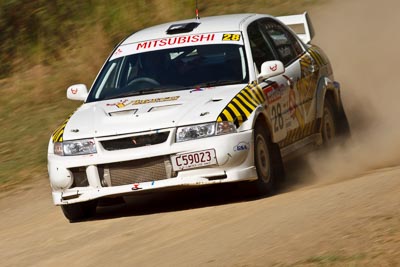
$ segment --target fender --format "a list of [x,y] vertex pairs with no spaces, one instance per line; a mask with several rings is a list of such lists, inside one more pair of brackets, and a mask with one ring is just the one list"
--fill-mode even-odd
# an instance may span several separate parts
[[242,123],[240,127],[240,131],[246,131],[253,130],[255,127],[256,122],[259,120],[263,120],[267,127],[268,134],[271,138],[272,142],[276,143],[280,140],[276,140],[275,136],[273,135],[272,126],[272,122],[268,114],[267,108],[268,108],[267,104],[265,102],[263,103],[258,105],[253,111],[246,121]]
[[[264,93],[256,80],[250,83],[233,97],[232,99],[227,105],[221,112],[217,118],[217,121],[223,121],[225,120],[234,122],[239,131],[244,131],[253,130],[256,122],[260,115],[268,127],[268,131],[271,136],[272,131],[272,123],[269,118],[267,111],[266,99]],[[238,106],[236,109],[242,110],[242,114],[236,113],[228,107],[232,102],[236,102]],[[243,103],[238,104],[241,100]],[[272,135],[272,140],[274,140]],[[247,111],[247,115],[245,114]]]

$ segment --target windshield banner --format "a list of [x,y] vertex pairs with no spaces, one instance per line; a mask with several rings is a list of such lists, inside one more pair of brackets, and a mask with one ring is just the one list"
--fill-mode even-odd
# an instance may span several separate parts
[[127,44],[122,45],[117,48],[112,56],[111,55],[110,61],[117,58],[125,56],[139,53],[171,48],[178,47],[184,47],[196,45],[219,44],[236,44],[243,45],[243,39],[240,32],[220,32],[216,33],[207,33],[190,35],[180,36],[176,36],[164,38],[149,40],[135,43]]

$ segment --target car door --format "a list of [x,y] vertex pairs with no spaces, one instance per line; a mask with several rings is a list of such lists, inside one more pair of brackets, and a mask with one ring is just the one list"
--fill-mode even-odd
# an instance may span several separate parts
[[281,146],[286,146],[310,135],[315,131],[315,123],[316,111],[312,103],[315,96],[316,83],[315,76],[316,66],[314,60],[307,52],[299,41],[292,32],[287,29],[280,23],[272,19],[264,19],[261,23],[261,29],[271,43],[274,51],[277,55],[277,57],[285,66],[286,70],[283,76],[286,80],[289,86],[289,90],[285,91],[286,95],[284,108],[282,112],[285,120],[285,125],[287,129],[287,135],[284,142],[280,143]]
[[[289,90],[289,84],[283,76],[279,75],[259,82],[259,84],[263,91],[266,99],[267,112],[271,121],[273,142],[283,141],[287,134],[286,115],[284,111],[288,109],[287,105],[288,99],[287,91]],[[260,72],[261,66],[266,61],[278,60],[277,54],[275,52],[271,43],[261,29],[261,20],[257,20],[248,26],[247,30],[251,51],[252,57],[254,64],[254,68],[257,74]]]

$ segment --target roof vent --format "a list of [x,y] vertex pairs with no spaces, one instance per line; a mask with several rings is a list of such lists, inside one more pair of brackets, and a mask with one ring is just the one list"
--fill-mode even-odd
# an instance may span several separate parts
[[192,23],[187,23],[175,24],[171,25],[166,32],[168,34],[175,34],[191,32],[192,31],[200,25],[200,23],[196,22],[190,22]]

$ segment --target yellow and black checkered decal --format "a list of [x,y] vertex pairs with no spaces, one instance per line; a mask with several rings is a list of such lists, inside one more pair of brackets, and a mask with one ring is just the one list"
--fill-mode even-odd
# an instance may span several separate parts
[[238,127],[249,118],[250,114],[255,110],[257,106],[265,102],[265,97],[263,92],[261,88],[255,81],[249,84],[236,95],[223,110],[219,115],[217,119],[218,122],[225,121],[229,121],[234,123]]
[[67,119],[54,131],[52,135],[52,139],[53,143],[58,142],[62,142],[63,140],[63,135],[65,127],[73,113],[70,115],[69,115]]
[[316,130],[317,124],[317,120],[313,120],[313,121],[304,125],[304,127],[299,127],[288,132],[286,137],[283,141],[279,142],[279,146],[281,147],[285,147],[297,141],[315,133],[317,129]]

